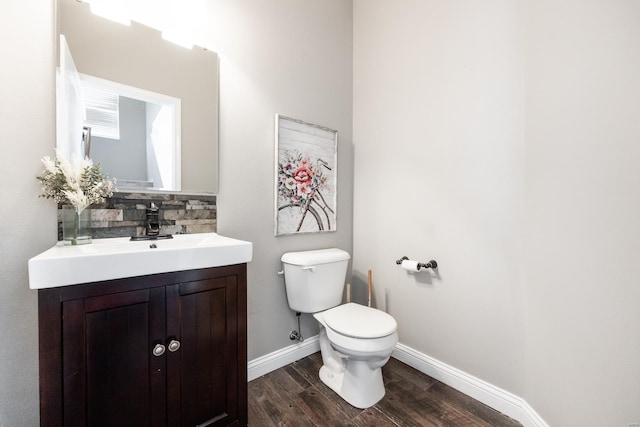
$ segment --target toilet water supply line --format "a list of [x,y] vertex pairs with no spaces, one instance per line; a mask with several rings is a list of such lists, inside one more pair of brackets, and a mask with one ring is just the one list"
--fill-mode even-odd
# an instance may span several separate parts
[[300,324],[300,320],[301,312],[296,312],[297,320],[298,324],[298,328],[297,330],[293,330],[291,331],[289,337],[291,341],[296,340],[300,342],[303,342],[304,340],[303,336],[301,334],[300,329],[301,331]]
[[371,307],[372,305],[372,270],[368,270],[368,307]]
[[[293,330],[290,332],[289,339],[293,341],[296,340],[300,342],[304,342],[304,338],[300,332],[301,328],[300,323],[301,312],[296,312],[297,320],[297,326],[298,326],[297,330]],[[284,269],[277,272],[278,275],[284,275]]]

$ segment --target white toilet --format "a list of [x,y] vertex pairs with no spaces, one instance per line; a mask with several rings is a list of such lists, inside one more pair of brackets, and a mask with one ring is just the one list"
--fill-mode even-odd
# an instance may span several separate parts
[[286,290],[289,305],[292,310],[303,313],[312,313],[320,325],[319,339],[323,363],[319,374],[322,381],[350,404],[358,408],[368,408],[378,402],[385,394],[381,368],[388,360],[398,340],[397,324],[394,318],[385,312],[354,303],[341,304],[347,268],[350,256],[346,251],[335,249],[328,249],[285,253],[281,258],[284,268]]

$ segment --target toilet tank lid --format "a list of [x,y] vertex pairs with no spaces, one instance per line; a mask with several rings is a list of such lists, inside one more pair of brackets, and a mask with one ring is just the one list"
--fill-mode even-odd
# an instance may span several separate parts
[[350,256],[348,252],[337,248],[331,248],[327,249],[313,250],[307,251],[293,252],[289,252],[282,255],[281,260],[284,263],[295,265],[308,265],[329,263],[339,261],[349,260]]

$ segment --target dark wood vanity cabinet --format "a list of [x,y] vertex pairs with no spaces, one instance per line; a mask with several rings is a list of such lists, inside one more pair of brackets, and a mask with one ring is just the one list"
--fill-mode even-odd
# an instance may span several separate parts
[[42,426],[190,426],[247,425],[246,292],[246,264],[170,273],[71,286],[39,290],[40,397]]

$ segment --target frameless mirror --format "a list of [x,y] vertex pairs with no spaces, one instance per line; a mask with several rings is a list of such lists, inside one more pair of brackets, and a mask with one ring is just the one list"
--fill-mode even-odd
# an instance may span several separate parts
[[[197,47],[187,49],[162,39],[160,32],[135,22],[128,26],[116,23],[92,14],[88,5],[74,0],[58,0],[58,32],[65,37],[77,69],[82,94],[88,90],[94,94],[83,98],[84,111],[88,120],[98,115],[98,122],[102,121],[106,113],[102,111],[103,93],[115,94],[117,100],[109,113],[116,116],[117,125],[104,133],[92,127],[90,143],[84,139],[73,120],[58,118],[58,128],[73,127],[75,135],[70,138],[85,150],[90,148],[90,157],[97,163],[101,163],[104,172],[117,179],[118,187],[124,191],[152,191],[157,190],[195,194],[213,194],[217,192],[218,178],[218,59],[216,53]],[[58,97],[67,95],[58,91]],[[62,102],[58,98],[58,109]]]

